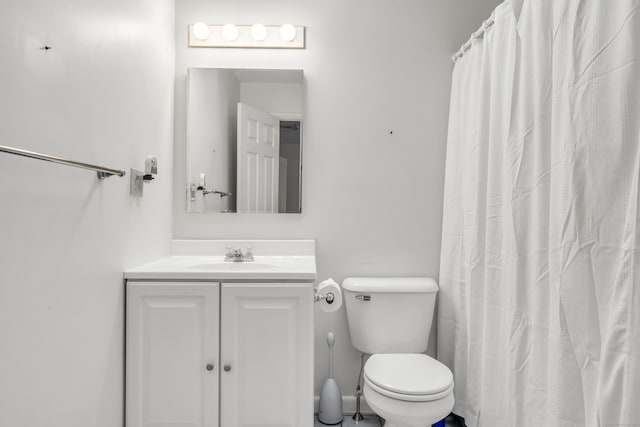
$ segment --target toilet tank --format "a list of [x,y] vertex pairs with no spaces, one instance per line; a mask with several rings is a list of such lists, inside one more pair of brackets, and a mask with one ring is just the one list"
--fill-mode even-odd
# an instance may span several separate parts
[[438,289],[436,282],[430,278],[371,278],[355,277],[345,279],[342,285],[350,335],[353,346],[361,352],[370,354],[381,353],[420,353],[426,351],[434,313],[435,300]]

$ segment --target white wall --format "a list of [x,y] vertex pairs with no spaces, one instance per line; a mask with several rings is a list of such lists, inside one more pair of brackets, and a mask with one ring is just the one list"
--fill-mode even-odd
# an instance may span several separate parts
[[303,114],[304,86],[302,83],[255,83],[246,82],[241,84],[241,96],[242,102],[246,103],[263,111],[274,113]]
[[[171,233],[174,42],[173,0],[69,0],[64,2],[44,0],[0,1],[0,144],[126,169],[144,167],[145,154],[157,155],[160,173],[153,183],[146,185],[143,200],[129,197],[129,178],[113,177],[99,183],[93,172],[0,153],[0,426],[59,427],[123,426],[123,360],[124,302],[123,269],[166,254]],[[54,48],[48,51],[39,49],[46,43]]]
[[[350,275],[409,275],[438,276],[444,166],[452,54],[489,15],[498,0],[405,0],[401,1],[341,0],[248,0],[238,1],[178,0],[176,6],[176,160],[174,236],[181,239],[226,238],[234,239],[309,238],[317,240],[319,279],[331,277],[339,281]],[[302,215],[187,215],[184,207],[185,167],[185,80],[187,67],[200,67],[304,69],[306,82]],[[188,49],[187,44],[187,25],[199,21],[215,24],[290,23],[306,26],[306,50],[215,49]],[[344,309],[332,316],[316,311],[316,395],[327,375],[326,334],[330,329],[336,333],[336,375],[344,395],[352,395],[360,359],[350,345]]]

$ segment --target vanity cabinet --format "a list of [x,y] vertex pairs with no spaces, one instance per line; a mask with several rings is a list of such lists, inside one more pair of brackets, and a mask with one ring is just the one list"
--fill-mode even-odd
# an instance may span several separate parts
[[128,280],[127,284],[126,357],[126,427],[180,426],[199,427],[245,427],[252,426],[311,427],[313,420],[313,290],[312,283],[238,283],[171,281],[161,282]]
[[126,317],[126,426],[131,427],[176,426],[209,427],[217,426],[219,401],[219,372],[218,368],[219,348],[219,283],[127,282]]
[[221,363],[223,367],[221,374],[221,427],[273,426],[292,427],[311,426],[313,418],[313,370],[312,337],[313,290],[311,284],[222,284],[221,347]]

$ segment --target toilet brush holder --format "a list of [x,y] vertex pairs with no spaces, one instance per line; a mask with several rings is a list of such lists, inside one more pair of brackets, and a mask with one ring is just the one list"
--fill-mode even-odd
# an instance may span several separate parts
[[327,338],[327,342],[329,349],[329,375],[322,388],[319,401],[318,414],[318,419],[321,423],[331,425],[340,424],[343,419],[343,413],[342,396],[338,385],[333,376],[333,348],[335,341],[334,333],[329,332]]

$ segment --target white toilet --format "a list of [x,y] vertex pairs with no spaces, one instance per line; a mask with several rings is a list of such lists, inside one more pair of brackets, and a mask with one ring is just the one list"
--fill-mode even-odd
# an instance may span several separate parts
[[453,375],[445,365],[423,353],[427,348],[438,287],[435,281],[429,278],[347,278],[342,284],[352,345],[362,353],[371,354],[364,367],[364,396],[371,409],[386,420],[385,427],[429,427],[449,414],[454,405],[453,384]]

